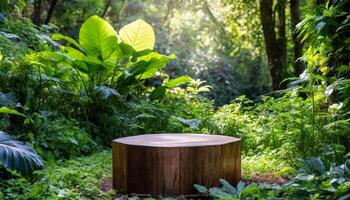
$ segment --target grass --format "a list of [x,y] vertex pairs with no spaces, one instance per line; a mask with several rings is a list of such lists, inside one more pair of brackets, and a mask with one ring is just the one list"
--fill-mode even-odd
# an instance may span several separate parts
[[242,175],[245,180],[250,180],[258,182],[266,182],[273,183],[271,182],[283,183],[296,172],[295,168],[291,167],[285,160],[280,159],[272,153],[266,153],[245,157],[243,157],[242,162]]

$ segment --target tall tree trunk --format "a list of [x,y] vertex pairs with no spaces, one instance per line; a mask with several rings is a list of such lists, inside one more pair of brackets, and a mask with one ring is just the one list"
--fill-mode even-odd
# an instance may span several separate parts
[[282,80],[286,78],[287,72],[288,63],[287,60],[287,48],[286,27],[286,0],[278,0],[278,2],[275,8],[278,16],[277,31],[277,39],[276,37],[277,43],[277,47],[276,58],[278,61],[277,65],[279,66],[280,72],[279,70],[281,81],[280,79],[279,87],[275,89],[283,89],[287,86],[286,82],[281,82]]
[[34,10],[32,20],[34,24],[39,26],[40,24],[41,26],[41,18],[42,4],[42,0],[34,0]]
[[299,58],[302,57],[303,51],[303,46],[299,39],[297,37],[296,28],[297,24],[301,21],[300,10],[300,0],[290,0],[290,5],[291,21],[292,39],[293,43],[294,59],[293,65],[294,71],[296,76],[298,76],[303,72],[305,67],[303,63],[301,62]]
[[47,24],[49,23],[52,17],[54,11],[57,4],[58,0],[51,0],[50,6],[48,11],[47,16],[44,23]]
[[[279,0],[274,11],[273,4],[273,0],[260,0],[260,15],[263,31],[265,41],[266,51],[268,59],[268,62],[271,67],[270,71],[272,79],[272,88],[274,91],[285,88],[285,85],[280,84],[283,79],[285,74],[285,70],[287,66],[287,49],[285,23],[285,0]],[[276,24],[275,17],[277,13],[277,22]]]

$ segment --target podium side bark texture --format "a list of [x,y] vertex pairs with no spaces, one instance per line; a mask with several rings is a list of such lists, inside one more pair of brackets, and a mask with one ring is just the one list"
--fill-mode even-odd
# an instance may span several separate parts
[[139,144],[135,145],[122,143],[117,140],[113,141],[112,145],[113,157],[113,187],[120,192],[169,196],[176,195],[192,195],[198,193],[192,185],[196,183],[210,187],[217,186],[220,178],[223,178],[231,183],[237,183],[241,177],[241,165],[240,140],[235,138],[235,141],[220,144],[216,143],[212,145],[207,140],[203,146],[194,144],[177,146],[173,144],[168,147],[166,145],[156,146],[143,146]]

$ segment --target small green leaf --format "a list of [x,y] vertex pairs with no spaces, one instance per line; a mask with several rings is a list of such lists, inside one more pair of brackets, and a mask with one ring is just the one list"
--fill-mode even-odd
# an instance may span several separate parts
[[140,51],[148,49],[152,50],[154,48],[155,40],[155,35],[153,29],[149,24],[144,21],[140,19],[137,20],[123,27],[119,32],[120,37],[125,44],[129,45],[136,51]]
[[105,100],[109,98],[110,97],[116,97],[120,96],[119,92],[114,89],[104,86],[96,86],[94,89],[95,94],[99,96],[100,99]]
[[9,114],[17,115],[20,116],[25,117],[27,116],[21,113],[16,110],[5,107],[1,107],[0,109],[0,113]]
[[350,177],[350,159],[349,159],[347,160],[346,161],[344,167],[344,172],[347,177]]
[[0,50],[0,62],[3,58],[3,55],[1,49]]
[[182,84],[184,84],[192,80],[192,78],[188,76],[182,76],[180,77],[179,77],[175,79],[169,81],[164,84],[166,87],[173,88],[178,86]]
[[208,189],[204,186],[198,184],[194,184],[194,186],[198,192],[203,193],[208,193]]
[[159,99],[163,99],[166,93],[166,87],[162,86],[159,86],[155,88],[152,92],[150,96],[152,100]]
[[72,44],[78,48],[81,49],[81,47],[78,43],[77,41],[70,37],[62,35],[62,34],[57,33],[55,34],[54,34],[50,37],[54,40],[64,40]]
[[134,75],[138,79],[146,79],[154,76],[155,73],[165,67],[168,62],[175,57],[173,55],[167,56],[159,54],[155,52],[152,52],[144,56],[139,57],[137,63],[134,64],[134,66],[130,67],[129,72]]
[[233,199],[231,195],[225,192],[223,192],[220,188],[214,187],[212,188],[210,188],[209,191],[210,195],[215,198],[222,199],[231,198]]
[[85,61],[86,57],[82,52],[74,48],[70,47],[65,47],[64,50],[66,53],[66,55],[72,59],[80,61]]
[[237,183],[237,189],[239,195],[243,190],[245,187],[245,182],[239,181],[238,185]]

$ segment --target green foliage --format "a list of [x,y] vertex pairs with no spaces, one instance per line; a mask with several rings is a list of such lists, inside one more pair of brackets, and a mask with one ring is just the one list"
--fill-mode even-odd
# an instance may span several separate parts
[[24,117],[25,117],[27,116],[23,114],[17,111],[18,110],[11,109],[7,107],[0,107],[0,113],[9,114],[16,115]]
[[290,163],[282,158],[279,157],[277,150],[265,150],[267,151],[259,154],[248,156],[244,156],[242,159],[242,176],[244,179],[251,180],[259,176],[263,178],[266,177],[270,177],[273,179],[277,179],[278,177],[282,177],[286,178],[290,177],[296,173],[296,171]]
[[289,183],[285,185],[283,189],[284,195],[290,198],[301,198],[324,199],[345,199],[349,198],[350,188],[349,164],[349,160],[346,161],[345,164],[338,166],[332,166],[328,163],[323,161],[319,158],[312,158],[312,159],[303,161],[303,166],[300,170],[300,173]]
[[22,178],[5,180],[0,180],[0,198],[3,194],[4,199],[12,200],[39,199],[111,199],[112,191],[108,191],[106,192],[102,191],[102,182],[111,178],[111,153],[103,151],[103,152],[88,157],[71,160],[63,162],[57,161],[52,163],[48,163],[47,167],[43,170],[37,173],[36,177],[36,181],[33,181]]
[[350,161],[348,160],[342,165],[338,166],[334,166],[327,162],[322,161],[320,158],[314,158],[307,160],[302,160],[303,164],[299,171],[299,173],[287,183],[283,185],[273,185],[252,183],[246,186],[245,182],[239,182],[236,187],[231,186],[226,180],[219,180],[223,187],[219,188],[215,187],[208,189],[206,187],[195,184],[195,188],[201,193],[209,195],[216,199],[345,199],[349,198],[350,186],[350,178],[349,174]]
[[302,59],[308,63],[307,78],[311,84],[322,85],[328,89],[325,92],[327,100],[331,102],[343,103],[345,111],[348,111],[349,93],[349,59],[348,55],[350,51],[349,47],[349,34],[346,29],[349,25],[349,16],[347,12],[350,4],[349,1],[342,1],[338,1],[323,3],[310,3],[309,10],[304,20],[298,25],[300,38],[307,42],[309,46]]
[[77,156],[86,155],[99,149],[98,145],[92,140],[89,134],[78,126],[79,124],[76,120],[72,119],[68,119],[63,117],[55,117],[52,113],[48,112],[42,112],[41,114],[37,113],[34,113],[31,118],[33,122],[32,126],[33,126],[32,132],[29,133],[29,138],[33,143],[35,150],[47,160],[52,160],[60,158],[66,158],[66,159]]
[[[294,167],[302,165],[301,172],[286,185],[246,184],[241,182],[235,187],[221,179],[222,188],[208,188],[196,185],[199,191],[218,199],[315,199],[348,198],[350,161],[336,168],[337,163],[344,163],[343,154],[349,150],[349,58],[348,11],[349,1],[335,1],[313,3],[307,12],[305,20],[299,25],[300,35],[308,48],[303,58],[308,64],[308,69],[284,91],[264,96],[258,96],[270,90],[268,71],[259,19],[258,1],[241,1],[192,0],[174,4],[172,0],[128,1],[110,1],[109,7],[101,0],[73,1],[59,1],[51,21],[57,24],[37,27],[22,17],[32,15],[32,1],[27,1],[28,7],[21,5],[23,1],[6,1],[4,16],[0,15],[0,114],[0,127],[16,139],[26,141],[48,162],[48,167],[31,179],[22,178],[18,173],[4,176],[5,170],[0,169],[0,199],[109,199],[112,195],[101,191],[101,177],[110,177],[111,153],[101,153],[91,157],[79,158],[101,149],[100,144],[110,147],[110,141],[118,137],[148,133],[169,132],[193,132],[222,134],[241,137],[243,145],[243,176],[250,181],[260,175],[291,177],[295,172]],[[213,105],[221,105],[242,94],[256,100],[252,101],[242,95],[228,104],[216,109]],[[47,32],[57,32],[58,26],[63,34],[53,34],[51,38],[47,36]],[[313,156],[323,157],[300,162],[299,158],[309,158]],[[49,1],[41,1],[44,9],[48,8]],[[56,160],[75,158],[64,163]],[[178,58],[166,55],[174,51]],[[102,14],[109,21],[96,16]],[[198,76],[209,82],[197,80]],[[158,40],[155,45],[155,31]],[[53,40],[61,40],[60,45]],[[203,97],[211,97],[215,102]],[[148,21],[153,27],[141,19]]]
[[34,170],[41,169],[43,166],[41,159],[30,147],[26,145],[21,142],[17,141],[10,137],[6,132],[0,131],[0,164],[9,169],[18,171],[25,175],[31,174]]
[[[53,35],[53,39],[64,39],[73,43],[78,49],[67,46],[62,48],[65,57],[58,53],[48,52],[43,52],[40,56],[47,60],[57,59],[57,64],[64,62],[69,65],[77,74],[85,90],[86,94],[90,96],[93,90],[96,86],[107,85],[112,88],[118,90],[126,96],[133,87],[140,85],[146,79],[153,77],[156,72],[164,67],[173,57],[164,56],[152,51],[154,40],[154,35],[152,27],[142,20],[138,20],[122,28],[120,32],[120,38],[110,24],[104,20],[96,16],[92,16],[81,26],[79,37],[79,43],[68,37],[59,35]],[[143,35],[136,35],[141,31]]]
[[299,94],[305,94],[306,89],[292,89],[279,98],[267,97],[263,97],[261,102],[255,105],[249,100],[247,100],[243,97],[236,99],[236,103],[229,104],[224,106],[215,114],[214,119],[216,126],[211,132],[229,135],[240,136],[243,140],[243,150],[247,153],[252,152],[257,153],[267,149],[280,149],[279,155],[292,160],[301,157],[315,156],[327,152],[330,159],[339,161],[344,153],[346,144],[346,138],[349,127],[348,123],[344,124],[341,119],[343,115],[339,107],[335,105],[326,110],[322,109],[324,105],[322,89],[321,88],[310,93],[312,97],[305,99],[301,98]]
[[215,187],[207,189],[206,187],[196,184],[193,186],[201,193],[206,194],[214,198],[214,199],[227,200],[235,200],[252,198],[256,198],[260,196],[260,189],[258,184],[254,183],[250,184],[246,184],[246,183],[241,181],[237,183],[236,187],[233,186],[229,184],[226,180],[222,179],[220,179],[220,184],[223,186],[220,188]]

